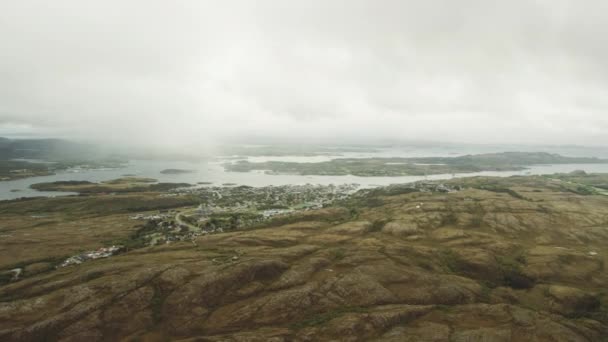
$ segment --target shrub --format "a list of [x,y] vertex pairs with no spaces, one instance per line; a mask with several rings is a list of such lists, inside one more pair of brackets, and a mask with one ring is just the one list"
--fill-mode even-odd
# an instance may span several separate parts
[[376,232],[381,231],[386,224],[388,222],[385,220],[377,220],[373,222],[370,228],[370,232]]
[[513,254],[508,256],[500,256],[496,258],[502,278],[503,285],[518,289],[526,289],[534,286],[534,280],[522,273],[522,266],[526,264],[527,261],[523,251],[518,251]]
[[337,261],[341,260],[346,256],[346,252],[345,249],[341,248],[336,248],[338,249],[333,249],[331,252],[332,258]]

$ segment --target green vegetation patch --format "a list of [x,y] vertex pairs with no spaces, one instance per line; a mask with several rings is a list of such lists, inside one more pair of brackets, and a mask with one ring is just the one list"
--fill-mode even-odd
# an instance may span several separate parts
[[497,186],[498,185],[483,185],[476,188],[483,190],[490,191],[498,193],[505,193],[509,195],[514,198],[522,200],[529,200],[515,191],[509,188]]
[[304,328],[317,326],[322,325],[336,318],[338,318],[346,314],[355,313],[369,313],[369,309],[362,307],[342,307],[331,311],[323,313],[316,314],[296,323],[292,324],[291,327],[293,329],[300,329]]
[[534,280],[523,273],[523,267],[526,263],[525,256],[521,250],[517,250],[511,254],[502,256],[496,256],[496,272],[483,272],[478,269],[472,268],[469,262],[457,253],[450,249],[442,249],[437,252],[437,256],[445,271],[466,276],[481,281],[484,285],[489,287],[506,286],[517,289],[525,289],[533,287],[536,284]]
[[518,289],[526,289],[534,286],[534,280],[523,273],[522,268],[526,265],[527,261],[524,252],[520,250],[516,250],[513,254],[504,256],[497,256],[496,258],[502,279],[503,285]]
[[339,261],[345,258],[346,254],[346,249],[342,248],[335,248],[330,251],[330,254],[333,260],[338,261]]

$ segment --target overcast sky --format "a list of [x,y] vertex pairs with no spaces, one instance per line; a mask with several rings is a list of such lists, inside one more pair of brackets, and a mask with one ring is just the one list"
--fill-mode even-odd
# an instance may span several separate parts
[[608,145],[608,1],[486,1],[327,0],[227,1],[153,1],[18,0],[0,2],[0,135],[34,135],[170,146],[215,142],[230,138],[254,136],[301,139],[309,137],[311,141],[379,138],[387,139],[455,141],[481,143],[575,144]]

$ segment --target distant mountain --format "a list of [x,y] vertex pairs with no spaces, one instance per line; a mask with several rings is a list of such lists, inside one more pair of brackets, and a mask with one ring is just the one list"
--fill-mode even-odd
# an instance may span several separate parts
[[97,149],[94,145],[85,144],[59,139],[9,139],[0,137],[0,160],[15,159],[15,158],[53,160],[62,160],[85,159],[91,158],[92,155],[96,154]]

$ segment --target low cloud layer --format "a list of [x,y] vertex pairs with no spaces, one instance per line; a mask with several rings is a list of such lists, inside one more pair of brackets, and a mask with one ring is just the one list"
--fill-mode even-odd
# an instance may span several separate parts
[[480,143],[575,144],[608,145],[608,25],[603,17],[608,10],[606,1],[392,1],[323,0],[303,1],[38,1],[20,0],[0,3],[0,133],[7,135],[42,135],[146,145],[183,146],[247,137],[261,137],[342,141],[386,139],[453,141]]

